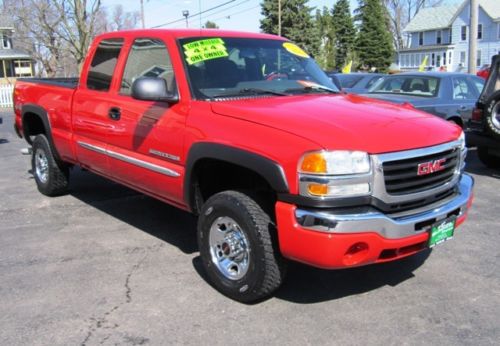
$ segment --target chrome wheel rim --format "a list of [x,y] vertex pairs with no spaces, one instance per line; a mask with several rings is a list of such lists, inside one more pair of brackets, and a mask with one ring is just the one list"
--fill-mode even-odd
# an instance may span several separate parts
[[213,223],[210,228],[209,243],[211,258],[213,263],[222,275],[228,279],[233,280],[238,280],[245,276],[248,270],[250,261],[250,247],[247,238],[238,223],[229,217],[219,217]]
[[498,102],[493,106],[491,114],[491,119],[493,124],[496,129],[500,130],[500,102]]
[[48,173],[49,169],[48,160],[45,151],[42,149],[37,149],[35,153],[35,167],[36,175],[40,182],[45,183],[48,181]]

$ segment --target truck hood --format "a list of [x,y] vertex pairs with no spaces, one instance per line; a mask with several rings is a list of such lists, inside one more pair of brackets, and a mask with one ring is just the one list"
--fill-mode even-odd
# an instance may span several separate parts
[[341,95],[308,95],[245,99],[215,102],[211,103],[212,111],[216,114],[235,118],[256,123],[291,133],[316,143],[322,148],[326,149],[349,150],[359,150],[374,154],[405,150],[431,146],[455,140],[459,137],[461,132],[460,128],[434,116],[406,107],[351,94]]

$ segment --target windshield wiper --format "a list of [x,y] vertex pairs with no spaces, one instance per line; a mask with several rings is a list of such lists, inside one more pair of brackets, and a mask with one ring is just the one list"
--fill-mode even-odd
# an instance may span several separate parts
[[338,94],[341,92],[321,85],[308,85],[310,86],[305,86],[302,88],[294,88],[286,89],[285,92],[296,92],[300,91],[309,93],[310,92],[320,91],[334,94]]
[[212,98],[234,97],[235,96],[257,95],[267,94],[271,95],[282,96],[288,96],[288,94],[281,92],[271,90],[267,89],[255,88],[244,88],[234,92],[226,93],[222,94],[218,94],[211,97]]

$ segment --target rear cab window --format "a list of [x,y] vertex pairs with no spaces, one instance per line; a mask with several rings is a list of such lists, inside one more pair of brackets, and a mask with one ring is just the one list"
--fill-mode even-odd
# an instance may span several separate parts
[[111,39],[105,39],[100,42],[92,59],[88,72],[86,85],[88,89],[100,91],[109,91],[118,58],[123,47],[124,40],[121,38],[113,38]]

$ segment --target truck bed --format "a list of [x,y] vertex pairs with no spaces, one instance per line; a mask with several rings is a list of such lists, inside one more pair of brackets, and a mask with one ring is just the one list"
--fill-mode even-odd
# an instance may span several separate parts
[[52,85],[60,87],[72,89],[76,89],[77,85],[78,85],[79,79],[78,77],[70,77],[68,78],[20,78],[17,80],[24,82],[42,84]]

